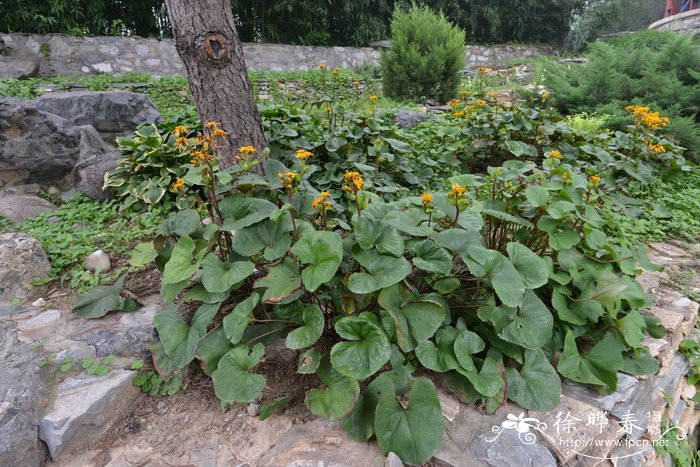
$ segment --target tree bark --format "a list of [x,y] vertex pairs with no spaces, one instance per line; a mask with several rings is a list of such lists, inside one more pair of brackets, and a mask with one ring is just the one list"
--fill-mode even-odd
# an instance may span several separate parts
[[[190,87],[198,113],[203,122],[212,121],[221,122],[221,128],[230,133],[227,137],[219,140],[219,147],[213,149],[219,159],[222,169],[235,164],[239,146],[254,146],[260,153],[267,145],[260,117],[252,93],[243,54],[242,45],[236,32],[230,0],[165,0],[177,50],[185,66]],[[205,126],[204,132],[212,131]]]

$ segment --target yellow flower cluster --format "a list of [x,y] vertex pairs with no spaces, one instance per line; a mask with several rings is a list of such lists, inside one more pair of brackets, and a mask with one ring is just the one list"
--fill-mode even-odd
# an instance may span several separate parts
[[243,146],[239,148],[239,153],[242,154],[255,154],[257,151],[255,147],[253,146]]
[[295,153],[295,157],[301,161],[305,161],[309,158],[313,156],[313,153],[307,150],[303,149],[297,149]]
[[224,130],[219,128],[215,128],[211,133],[213,137],[225,137],[229,135],[229,133],[228,132]]
[[596,175],[592,176],[591,177],[591,185],[594,187],[598,187],[600,183],[601,179],[601,177]]
[[173,192],[177,192],[184,188],[185,182],[183,178],[182,178],[177,177],[175,182],[171,185],[171,189]]
[[289,189],[292,187],[297,178],[299,174],[296,172],[290,171],[285,172],[281,172],[277,174],[282,182],[284,188]]
[[557,150],[553,150],[549,152],[549,157],[552,159],[556,160],[562,158],[563,155],[561,151]]
[[373,102],[378,100],[378,96],[376,95],[371,95],[370,97],[369,95],[369,100]]
[[634,116],[636,124],[641,125],[653,130],[657,130],[670,124],[670,119],[666,117],[661,117],[658,112],[652,112],[649,107],[633,105],[635,106],[627,106],[626,109],[630,111]]
[[460,106],[461,102],[461,100],[457,99],[453,99],[447,102],[447,103],[450,107],[454,108]]
[[181,136],[176,138],[177,149],[180,150],[184,149],[186,147],[189,140],[185,137],[183,136]]
[[540,94],[541,99],[544,100],[548,99],[550,96],[551,95],[547,92],[545,91]]
[[485,74],[487,70],[486,67],[478,67],[477,70],[477,72],[481,74]]
[[191,154],[192,158],[190,161],[192,164],[197,165],[208,160],[209,156],[208,154],[202,151],[197,150],[193,150],[190,154]]
[[356,192],[362,189],[364,185],[364,181],[359,173],[355,171],[346,171],[344,175],[345,183],[344,189],[349,192]]
[[338,75],[340,73],[341,69],[338,67],[334,67],[332,71],[333,75]]
[[325,64],[320,64],[319,67],[319,69],[323,72],[327,71],[327,65]]
[[314,199],[311,204],[312,208],[316,209],[320,211],[324,211],[332,207],[332,203],[329,198],[330,198],[330,193],[326,191],[322,191],[320,196]]
[[461,118],[464,118],[466,115],[464,111],[456,111],[451,114],[455,117]]
[[661,144],[655,144],[650,141],[645,140],[644,143],[650,150],[656,153],[662,153],[666,152],[665,146]]
[[472,101],[472,105],[478,106],[482,106],[486,105],[486,101],[482,99],[474,99],[476,100]]
[[207,128],[216,128],[222,125],[220,124],[222,123],[215,121],[207,121],[206,120],[205,125]]
[[463,198],[466,194],[467,188],[463,186],[456,184],[451,185],[451,190],[448,196],[451,199],[459,199]]
[[178,137],[184,134],[186,134],[190,131],[188,127],[180,125],[178,125],[173,129],[173,133]]
[[433,202],[433,195],[430,193],[425,193],[421,194],[421,201],[424,208],[428,208]]

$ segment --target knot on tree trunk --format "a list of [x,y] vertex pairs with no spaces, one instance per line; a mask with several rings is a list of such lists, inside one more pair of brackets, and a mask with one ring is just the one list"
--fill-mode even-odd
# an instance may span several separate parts
[[229,40],[223,35],[216,33],[207,33],[200,39],[201,47],[209,62],[216,66],[223,66],[227,64],[231,61],[231,48]]

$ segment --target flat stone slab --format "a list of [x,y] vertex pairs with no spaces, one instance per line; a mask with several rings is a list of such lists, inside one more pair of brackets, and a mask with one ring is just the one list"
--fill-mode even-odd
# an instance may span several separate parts
[[0,214],[16,224],[37,216],[42,213],[55,210],[57,207],[43,198],[37,196],[25,195],[17,195],[13,196],[8,196],[0,198]]
[[52,458],[56,459],[64,452],[92,446],[102,441],[103,437],[115,423],[132,410],[141,392],[131,383],[137,372],[125,370],[114,370],[102,377],[90,376],[79,378],[69,378],[59,385],[52,411],[44,416],[39,425],[39,438],[45,442],[49,449]]
[[18,338],[21,342],[29,343],[40,340],[49,335],[55,330],[59,323],[62,314],[60,310],[53,309],[44,312],[34,317],[24,320],[18,322],[18,326],[20,331]]

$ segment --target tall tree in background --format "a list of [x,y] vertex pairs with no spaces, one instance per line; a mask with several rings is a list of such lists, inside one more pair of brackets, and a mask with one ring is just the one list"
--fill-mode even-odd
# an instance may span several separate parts
[[203,121],[218,121],[229,134],[215,151],[223,168],[234,165],[239,146],[253,146],[259,151],[267,146],[259,114],[253,98],[241,44],[235,28],[233,14],[228,0],[166,0],[167,9],[178,52],[186,67],[189,84],[199,115]]

